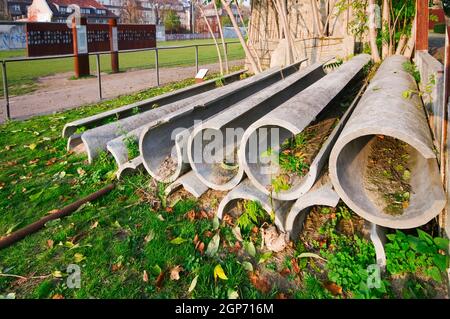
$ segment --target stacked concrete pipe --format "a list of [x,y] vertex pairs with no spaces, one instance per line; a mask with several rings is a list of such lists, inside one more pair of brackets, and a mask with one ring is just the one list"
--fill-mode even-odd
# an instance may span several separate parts
[[[405,229],[417,227],[427,223],[441,212],[446,203],[445,196],[441,181],[431,135],[420,97],[416,94],[412,94],[410,98],[405,98],[404,93],[408,91],[418,91],[414,78],[408,73],[404,71],[403,66],[407,59],[401,56],[394,56],[386,59],[371,82],[332,150],[329,163],[330,177],[336,191],[345,203],[356,213],[365,219],[375,224],[391,228]],[[390,136],[406,143],[410,146],[411,166],[411,177],[410,182],[412,189],[409,205],[400,216],[395,216],[384,213],[381,204],[377,204],[365,189],[364,184],[365,171],[372,142],[377,135]]]
[[[143,126],[151,122],[157,121],[165,116],[187,107],[194,105],[203,105],[227,96],[238,90],[240,90],[242,86],[251,85],[252,80],[249,78],[242,81],[237,81],[219,88],[184,98],[160,107],[156,107],[142,113],[127,117],[112,123],[97,127],[81,133],[81,140],[84,145],[84,149],[88,155],[88,159],[91,163],[99,152],[107,149],[107,143],[119,137],[125,138],[127,136],[133,139],[137,140]],[[256,82],[265,81],[275,72],[280,69],[269,71],[265,73],[254,76]],[[126,152],[113,154],[118,163],[124,163],[128,157]],[[155,107],[155,103],[151,105]]]
[[[362,54],[353,58],[334,71],[292,98],[251,125],[245,132],[239,150],[239,165],[243,167],[248,177],[257,188],[266,195],[272,194],[267,187],[272,182],[271,166],[264,163],[263,155],[267,150],[269,145],[273,151],[278,151],[283,141],[300,133],[322,113],[345,89],[351,85],[353,80],[358,79],[364,68],[370,61],[370,55]],[[344,125],[346,118],[350,116],[351,109],[349,109],[323,145],[311,164],[308,173],[297,184],[293,185],[290,189],[272,193],[273,198],[281,200],[296,200],[310,190],[318,178],[327,160],[332,147]],[[278,133],[278,136],[273,136],[272,132]]]
[[[72,142],[73,147],[76,143],[76,136],[72,137],[79,128],[83,127],[89,129],[103,125],[104,121],[108,119],[114,119],[118,120],[124,118],[135,115],[136,111],[140,113],[150,110],[156,105],[162,106],[214,89],[216,86],[216,80],[214,79],[197,84],[158,96],[134,103],[130,104],[104,112],[68,123],[64,126],[62,134],[63,138],[70,138]],[[225,76],[223,79],[224,84],[228,84],[240,79],[240,76],[247,70],[241,70]]]
[[[298,71],[300,66],[305,60],[304,60],[281,69],[271,69],[263,73],[228,86],[230,88],[226,94],[223,92],[218,96],[214,96],[220,91],[216,90],[211,92],[210,96],[203,101],[196,102],[191,104],[186,107],[150,123],[143,127],[140,135],[139,146],[144,166],[151,176],[159,181],[169,183],[173,182],[190,168],[187,155],[187,140],[195,125],[196,124],[218,114],[233,105],[272,85],[284,78]],[[159,172],[162,164],[169,158],[175,163],[174,171],[167,176],[162,176]]]
[[[253,123],[286,101],[292,96],[297,94],[325,76],[322,63],[316,63],[293,75],[230,107],[224,111],[199,125],[194,129],[188,140],[188,154],[190,165],[197,176],[204,184],[213,189],[223,191],[231,190],[240,183],[244,175],[244,170],[242,166],[232,169],[221,168],[227,156],[232,157],[229,162],[238,161],[235,157],[235,149],[239,147],[244,131]],[[204,150],[217,143],[222,136],[219,147],[214,155],[204,154]]]

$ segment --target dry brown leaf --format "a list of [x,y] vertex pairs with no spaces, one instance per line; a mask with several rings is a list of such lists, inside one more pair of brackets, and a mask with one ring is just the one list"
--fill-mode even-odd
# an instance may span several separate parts
[[53,158],[49,159],[46,163],[46,166],[49,166],[54,164],[57,160],[57,158]]
[[194,237],[193,242],[196,247],[199,240],[198,234],[197,233]]
[[35,164],[39,162],[39,158],[35,158],[37,159],[30,160],[29,163],[30,165]]
[[52,299],[65,299],[63,295],[59,294],[56,294],[52,296]]
[[280,275],[285,276],[289,275],[291,272],[291,270],[289,268],[285,268],[280,271]]
[[292,268],[293,266],[293,270],[297,275],[300,271],[300,269],[298,264],[298,260],[296,258],[292,258],[291,260]]
[[52,249],[54,245],[54,241],[50,239],[48,240],[47,241],[47,246],[51,249]]
[[223,221],[227,224],[231,226],[234,226],[232,217],[228,214],[224,214],[223,219]]
[[198,245],[197,249],[202,255],[204,254],[205,244],[203,242],[199,242]]
[[283,293],[281,292],[276,295],[276,299],[285,300],[283,299],[288,299],[288,297]]
[[213,233],[210,231],[205,231],[203,235],[208,238],[209,238],[213,236]]
[[50,214],[48,215],[53,214],[59,212],[59,210],[57,209],[52,209],[54,210],[50,210],[47,214]]
[[98,224],[99,224],[98,221],[95,221],[90,227],[90,229],[94,229],[97,228]]
[[121,269],[122,267],[122,263],[120,262],[116,264],[114,264],[112,265],[111,269],[114,273],[115,272]]
[[198,218],[201,219],[209,219],[209,215],[203,210],[198,213]]
[[148,275],[146,270],[144,270],[143,273],[143,280],[144,282],[148,282]]
[[179,265],[171,269],[170,274],[170,280],[176,281],[180,279],[180,275],[178,274],[184,269]]
[[251,272],[250,271],[249,276],[250,281],[256,289],[263,293],[268,293],[270,290],[270,286],[266,278],[261,278],[257,272]]
[[187,212],[185,216],[186,216],[186,218],[190,221],[194,221],[195,219],[195,211],[193,210],[191,210]]
[[155,284],[158,289],[161,289],[162,287],[165,275],[165,272],[163,271],[161,271],[156,280]]
[[173,212],[173,208],[171,207],[166,207],[166,209],[165,209],[167,213],[172,213]]
[[342,293],[342,287],[341,287],[336,284],[332,282],[330,282],[325,284],[325,288],[331,293],[336,296],[337,295],[341,295]]

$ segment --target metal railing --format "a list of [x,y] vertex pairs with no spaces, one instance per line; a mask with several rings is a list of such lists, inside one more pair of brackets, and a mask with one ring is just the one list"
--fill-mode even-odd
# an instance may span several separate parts
[[[3,59],[1,62],[2,69],[3,89],[4,98],[6,103],[6,118],[7,120],[11,119],[10,104],[7,71],[7,63],[26,62],[41,60],[43,60],[74,58],[75,54],[68,54],[64,55],[57,55],[34,57],[20,57]],[[157,86],[160,86],[160,73],[159,52],[165,50],[170,50],[190,48],[195,48],[195,61],[196,73],[198,73],[200,61],[199,58],[199,47],[215,46],[214,42],[206,44],[197,44],[176,46],[172,46],[149,48],[140,49],[122,50],[118,51],[119,54],[124,53],[129,53],[147,51],[155,51],[155,69]],[[89,56],[95,56],[96,72],[98,84],[98,92],[100,101],[103,99],[101,73],[100,55],[110,55],[112,51],[102,51],[100,52],[96,52],[88,53]],[[228,44],[241,44],[237,41],[233,41],[231,42],[225,42],[225,53],[228,57]],[[221,46],[222,42],[218,42],[219,46]]]

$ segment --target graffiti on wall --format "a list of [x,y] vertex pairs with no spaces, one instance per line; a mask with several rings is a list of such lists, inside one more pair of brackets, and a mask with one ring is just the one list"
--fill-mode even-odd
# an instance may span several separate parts
[[0,25],[0,50],[22,49],[26,48],[26,40],[25,25]]

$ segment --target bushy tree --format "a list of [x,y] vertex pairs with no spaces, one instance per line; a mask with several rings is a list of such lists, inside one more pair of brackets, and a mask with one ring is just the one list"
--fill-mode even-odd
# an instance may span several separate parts
[[166,31],[172,32],[178,30],[181,24],[179,16],[177,15],[175,11],[172,10],[168,10],[164,18],[164,24]]

